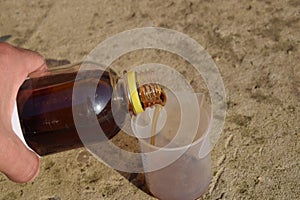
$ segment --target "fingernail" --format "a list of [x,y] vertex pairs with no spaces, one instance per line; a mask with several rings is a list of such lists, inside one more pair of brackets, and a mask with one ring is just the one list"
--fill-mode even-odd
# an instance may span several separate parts
[[29,180],[28,182],[32,182],[39,174],[40,170],[40,164],[39,159],[36,155],[36,158],[38,161],[34,171],[35,171],[35,172]]

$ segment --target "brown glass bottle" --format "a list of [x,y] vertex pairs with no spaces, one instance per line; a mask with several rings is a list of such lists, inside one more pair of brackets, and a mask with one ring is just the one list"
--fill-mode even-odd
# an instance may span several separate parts
[[[94,133],[89,131],[95,126],[100,126],[107,138],[111,138],[117,134],[120,130],[120,123],[116,124],[113,112],[118,113],[117,119],[119,123],[125,118],[124,107],[133,114],[136,114],[131,103],[130,97],[126,96],[129,93],[126,90],[126,84],[121,84],[116,87],[122,98],[118,98],[117,106],[113,111],[111,105],[114,87],[118,78],[116,74],[111,71],[107,71],[97,68],[79,71],[80,63],[66,70],[64,69],[44,74],[40,76],[27,79],[20,88],[17,97],[17,104],[20,123],[24,138],[29,147],[41,156],[54,153],[76,148],[83,146],[75,125],[73,115],[74,109],[86,119],[81,125],[86,130],[85,137],[87,141],[94,142],[99,142]],[[164,104],[166,99],[165,95],[159,86],[154,83],[152,87],[144,86],[140,86],[138,94],[143,108],[151,106],[155,104]],[[80,94],[90,93],[89,99],[84,96],[73,100],[73,91],[75,90]],[[88,119],[97,116],[97,124],[92,124]],[[96,86],[96,91],[90,91]],[[153,88],[150,91],[144,88]],[[77,76],[79,72],[81,76]]]

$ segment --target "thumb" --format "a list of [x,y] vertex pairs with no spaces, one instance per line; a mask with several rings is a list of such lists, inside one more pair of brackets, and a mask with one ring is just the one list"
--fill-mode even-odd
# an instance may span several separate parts
[[34,179],[38,175],[39,171],[39,159],[37,155],[31,151],[27,149],[20,139],[16,136],[14,132],[10,131],[5,134],[0,134],[0,170],[11,180],[15,182],[23,183],[28,182]]
[[37,52],[32,51],[28,49],[18,48],[20,47],[16,47],[14,48],[18,49],[21,55],[23,63],[23,68],[24,66],[26,76],[28,75],[31,77],[35,76],[36,73],[38,76],[42,75],[43,72],[47,72],[48,71],[48,67],[47,66],[46,61],[42,55],[41,55]]

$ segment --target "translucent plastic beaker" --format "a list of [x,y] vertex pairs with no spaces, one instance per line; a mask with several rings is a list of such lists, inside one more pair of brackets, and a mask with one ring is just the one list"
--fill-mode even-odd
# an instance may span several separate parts
[[[182,93],[178,96],[182,96],[180,104],[173,98],[169,98],[167,104],[162,112],[157,125],[157,129],[155,137],[155,145],[150,145],[151,128],[150,124],[144,121],[151,122],[153,115],[153,111],[149,111],[147,116],[138,115],[132,125],[134,131],[139,138],[142,154],[142,159],[147,185],[152,194],[156,197],[163,200],[191,200],[200,197],[207,189],[211,179],[211,171],[209,130],[211,123],[211,112],[210,108],[204,101],[203,95],[199,94],[186,94]],[[191,114],[183,118],[181,108],[191,109]],[[188,126],[197,124],[196,130]],[[195,117],[195,112],[199,112],[201,116]],[[191,95],[196,95],[197,102]],[[194,109],[195,103],[199,109]],[[183,126],[178,125],[185,121]],[[177,138],[175,142],[173,138]]]

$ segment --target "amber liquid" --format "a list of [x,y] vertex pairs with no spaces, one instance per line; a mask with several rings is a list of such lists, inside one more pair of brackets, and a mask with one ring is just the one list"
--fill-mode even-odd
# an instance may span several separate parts
[[[41,156],[84,146],[77,132],[74,121],[72,111],[72,101],[74,106],[80,115],[86,116],[87,121],[81,124],[86,132],[84,137],[91,142],[97,142],[97,135],[90,130],[96,130],[92,128],[100,125],[107,138],[112,138],[121,130],[115,123],[111,108],[111,98],[113,89],[111,85],[110,76],[108,72],[90,70],[82,72],[81,79],[75,81],[77,72],[52,75],[36,78],[32,78],[25,81],[21,87],[17,96],[17,103],[20,122],[24,137],[28,145],[37,153]],[[72,96],[74,87],[80,95],[94,88],[97,84],[96,93],[88,98],[85,97],[72,100]],[[96,124],[89,123],[89,117],[94,117],[96,116],[99,122]],[[95,107],[101,108],[100,113],[99,110],[95,111]],[[104,74],[99,78],[99,72]],[[94,102],[89,104],[87,101]]]
[[162,108],[162,106],[160,105],[155,105],[155,109],[152,121],[151,134],[151,138],[150,143],[151,145],[155,145],[155,137],[157,129],[157,124],[160,112]]

